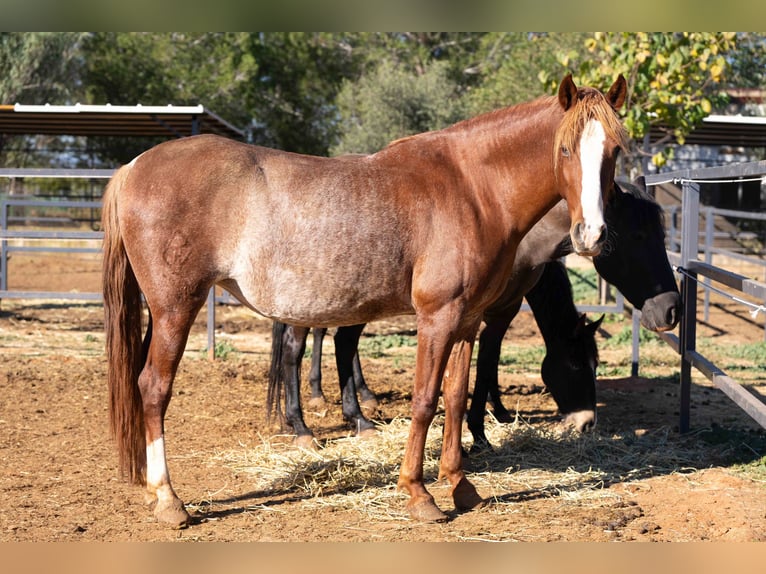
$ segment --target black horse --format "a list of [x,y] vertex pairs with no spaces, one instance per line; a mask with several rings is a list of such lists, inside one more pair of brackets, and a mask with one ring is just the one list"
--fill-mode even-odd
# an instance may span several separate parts
[[[551,263],[573,251],[568,238],[569,220],[565,204],[561,201],[539,221],[520,244],[511,277],[504,294],[484,312],[485,328],[480,336],[476,383],[467,421],[477,448],[488,445],[484,430],[484,413],[489,395],[497,420],[508,420],[508,413],[500,401],[497,374],[502,339],[526,296],[545,341],[547,354],[543,362],[542,377],[564,418],[579,430],[585,430],[596,424],[595,371],[597,359],[594,334],[598,324],[585,325],[584,318],[575,311],[569,280],[561,265]],[[656,331],[672,329],[678,323],[680,312],[680,296],[665,252],[662,210],[640,185],[615,184],[615,195],[607,206],[605,215],[610,235],[608,245],[593,262],[599,274],[619,289],[636,309],[642,309],[642,325]],[[310,442],[313,436],[303,420],[299,391],[300,363],[310,329],[274,323],[269,394],[269,412],[278,411],[283,381],[285,385],[285,420],[293,429],[299,442]],[[364,325],[338,328],[335,336],[336,360],[340,380],[343,415],[361,433],[373,428],[373,424],[362,414],[355,390],[370,393],[361,375],[356,348]],[[312,363],[312,399],[322,396],[321,377],[317,377],[320,351],[315,347]],[[323,330],[316,330],[315,341],[321,340]]]

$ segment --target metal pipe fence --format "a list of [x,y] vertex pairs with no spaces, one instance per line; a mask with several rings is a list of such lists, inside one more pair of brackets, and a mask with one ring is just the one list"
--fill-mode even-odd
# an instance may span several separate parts
[[[646,176],[646,184],[650,186],[671,182],[680,183],[682,188],[680,253],[671,255],[681,276],[681,291],[683,302],[683,314],[678,337],[668,333],[661,335],[681,357],[680,389],[680,413],[679,430],[686,433],[690,427],[691,387],[691,369],[695,368],[704,375],[759,424],[766,429],[766,404],[696,350],[697,294],[698,286],[706,287],[704,282],[697,280],[699,276],[709,279],[731,290],[740,292],[762,302],[760,306],[742,299],[734,299],[760,310],[766,311],[766,284],[700,260],[700,186],[727,179],[762,178],[766,175],[766,160],[717,167],[688,170]],[[706,223],[704,254],[711,253],[713,234],[709,232],[710,226]],[[708,214],[708,221],[712,221],[712,215]]]

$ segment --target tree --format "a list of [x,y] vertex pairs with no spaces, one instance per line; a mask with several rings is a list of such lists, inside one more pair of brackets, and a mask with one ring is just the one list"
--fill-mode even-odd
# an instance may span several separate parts
[[[2,32],[0,38],[0,103],[5,104],[23,103],[30,104],[50,103],[55,104],[68,103],[74,95],[73,89],[77,84],[77,58],[75,57],[80,37],[80,33],[34,33]],[[27,136],[13,138],[0,135],[0,151],[3,155],[2,160],[4,164],[22,165],[26,156],[24,149],[28,147],[36,147]],[[11,142],[23,142],[23,145],[11,145]],[[21,148],[21,151],[13,151],[12,147]]]
[[330,145],[338,139],[337,112],[334,101],[344,79],[357,77],[362,54],[358,49],[354,34],[306,33],[262,33],[251,35],[248,40],[248,54],[253,58],[255,69],[246,94],[246,102],[253,115],[253,142],[290,151],[326,156]]
[[346,81],[337,98],[340,118],[341,141],[331,149],[331,154],[352,153],[370,153],[380,149],[393,140],[408,135],[445,127],[464,117],[462,101],[456,94],[458,86],[448,78],[448,67],[446,63],[434,61],[425,64],[420,74],[390,61],[383,61],[376,69],[364,75],[356,82]]
[[729,60],[731,69],[727,77],[727,86],[742,88],[759,88],[763,89],[766,84],[766,33],[743,32],[737,34],[737,48]]
[[533,99],[546,93],[540,83],[539,77],[543,70],[552,70],[557,68],[557,53],[562,52],[585,52],[584,41],[587,35],[583,33],[542,33],[502,32],[483,35],[476,56],[476,61],[471,70],[479,80],[478,84],[468,95],[471,115]]
[[0,38],[0,103],[8,104],[17,103],[66,103],[72,95],[72,88],[75,84],[75,55],[80,33],[36,33],[2,32]]
[[[246,96],[255,67],[252,57],[247,50],[248,35],[240,33],[125,33],[103,32],[86,35],[82,44],[84,98],[89,103],[123,105],[203,105],[236,126],[245,127],[250,121],[251,113],[246,103]],[[143,138],[91,138],[90,145],[106,163],[124,163],[160,140]]]
[[[578,50],[559,53],[558,61],[562,68],[573,70],[577,85],[609,86],[621,72],[628,80],[628,98],[622,112],[625,125],[631,138],[643,143],[628,156],[629,163],[637,156],[649,157],[648,136],[650,128],[657,128],[665,134],[659,144],[666,144],[666,148],[650,157],[656,166],[662,166],[672,154],[672,143],[683,144],[685,137],[716,107],[725,104],[726,96],[722,88],[725,74],[729,66],[728,58],[736,49],[736,35],[732,33],[705,33],[597,33],[585,39],[586,54]],[[559,78],[543,73],[540,79],[554,92]]]

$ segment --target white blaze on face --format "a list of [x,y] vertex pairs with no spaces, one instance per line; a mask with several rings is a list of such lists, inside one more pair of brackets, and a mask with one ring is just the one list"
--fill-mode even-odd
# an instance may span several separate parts
[[583,240],[586,245],[593,246],[600,235],[604,225],[601,186],[601,167],[603,156],[604,143],[606,138],[603,127],[600,122],[591,118],[586,125],[581,136],[580,145],[580,155],[582,175],[581,200],[581,205],[584,221]]

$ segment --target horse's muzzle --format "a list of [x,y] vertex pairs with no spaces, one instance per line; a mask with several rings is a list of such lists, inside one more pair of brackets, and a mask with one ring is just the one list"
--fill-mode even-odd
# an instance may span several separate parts
[[597,418],[596,410],[585,409],[568,413],[563,416],[563,423],[566,425],[570,425],[580,432],[584,432],[592,430],[596,426]]
[[673,329],[681,318],[682,308],[680,293],[673,291],[669,291],[660,294],[650,299],[646,300],[641,310],[641,324],[646,328],[653,331],[667,331]]
[[607,238],[607,228],[605,224],[595,225],[589,225],[585,224],[581,221],[574,223],[570,230],[570,236],[573,248],[578,255],[589,256],[596,256],[600,254],[601,249]]

